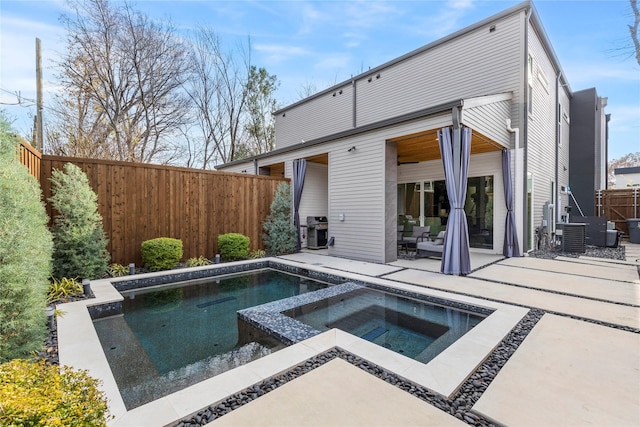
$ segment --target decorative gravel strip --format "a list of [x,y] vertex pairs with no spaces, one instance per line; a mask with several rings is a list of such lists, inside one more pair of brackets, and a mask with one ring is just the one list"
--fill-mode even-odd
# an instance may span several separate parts
[[586,256],[593,257],[616,260],[625,260],[625,248],[622,244],[615,248],[604,247],[600,247],[588,245],[585,249],[585,253],[579,253],[563,252],[559,249],[554,248],[543,250],[533,250],[528,252],[528,256],[536,257],[539,258],[552,259],[558,256],[563,256],[577,258],[581,256]]
[[462,385],[457,393],[450,400],[424,387],[411,382],[368,361],[341,349],[335,348],[312,358],[286,372],[256,384],[219,402],[201,411],[189,418],[176,423],[175,427],[199,426],[204,425],[305,374],[338,357],[383,380],[444,411],[468,424],[476,426],[496,426],[492,422],[480,415],[472,412],[472,407],[543,315],[543,310],[532,310],[519,322],[477,370]]

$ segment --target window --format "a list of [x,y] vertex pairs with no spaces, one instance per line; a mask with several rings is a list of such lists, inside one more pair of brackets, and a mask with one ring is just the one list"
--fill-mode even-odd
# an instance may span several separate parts
[[562,128],[562,122],[563,112],[562,105],[558,103],[557,113],[558,141],[558,145],[562,147],[562,137],[563,133]]
[[537,75],[538,79],[547,93],[549,93],[549,85],[547,77],[541,69],[538,69]]

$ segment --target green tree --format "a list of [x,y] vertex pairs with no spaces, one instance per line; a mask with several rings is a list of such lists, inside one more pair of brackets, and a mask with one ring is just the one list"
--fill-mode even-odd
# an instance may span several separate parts
[[64,171],[54,170],[51,178],[53,195],[49,200],[57,213],[54,219],[53,231],[54,239],[54,278],[75,277],[81,279],[91,279],[99,277],[106,271],[108,262],[110,258],[106,248],[107,244],[106,236],[102,226],[102,218],[98,211],[97,196],[90,187],[86,174],[77,166],[68,162],[64,167]]
[[270,212],[263,225],[263,240],[266,250],[269,255],[279,255],[295,252],[296,242],[297,237],[296,230],[291,221],[291,195],[289,186],[285,181],[277,186],[274,199],[270,207]]
[[248,115],[245,127],[248,136],[248,140],[236,152],[236,158],[239,159],[241,155],[245,157],[251,156],[272,151],[275,146],[275,121],[272,113],[277,110],[277,102],[274,96],[276,91],[279,86],[279,82],[276,75],[270,75],[265,68],[258,68],[251,65],[247,86],[247,111]]
[[46,332],[45,305],[48,282],[51,272],[52,238],[47,226],[48,220],[41,198],[41,192],[39,184],[19,162],[16,155],[17,139],[11,132],[9,123],[4,113],[0,111],[0,363],[14,358],[27,357],[33,352],[41,348]]

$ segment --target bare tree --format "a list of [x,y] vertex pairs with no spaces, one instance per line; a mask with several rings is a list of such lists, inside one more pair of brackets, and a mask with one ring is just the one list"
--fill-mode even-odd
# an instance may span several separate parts
[[635,55],[638,65],[640,65],[640,41],[639,37],[640,15],[640,11],[638,7],[637,0],[630,0],[630,4],[632,9],[634,21],[633,24],[629,25],[628,26],[633,45],[635,51]]
[[54,128],[48,132],[54,139],[54,149],[69,155],[89,155],[128,161],[150,162],[160,158],[165,161],[171,158],[173,149],[170,139],[187,119],[189,107],[188,100],[182,89],[188,62],[187,50],[174,34],[173,28],[167,23],[151,22],[146,15],[136,11],[126,2],[113,5],[106,0],[88,0],[72,3],[76,14],[62,17],[68,31],[67,50],[59,65],[60,81],[63,91],[58,98],[56,113],[58,119]]
[[235,159],[236,150],[245,137],[243,122],[246,111],[248,92],[247,84],[251,68],[250,61],[250,44],[238,46],[236,50],[224,50],[214,29],[203,27],[196,32],[193,43],[192,70],[191,77],[185,87],[193,103],[195,120],[199,131],[199,143],[190,145],[202,169],[212,168],[215,164],[229,162]]

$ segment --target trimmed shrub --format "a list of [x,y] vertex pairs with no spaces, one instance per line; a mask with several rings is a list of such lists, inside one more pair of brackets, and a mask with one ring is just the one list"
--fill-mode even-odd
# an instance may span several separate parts
[[222,259],[226,261],[244,260],[248,258],[249,254],[250,238],[239,233],[228,233],[218,236],[218,246],[220,253]]
[[0,425],[17,426],[105,426],[108,413],[107,401],[104,395],[98,388],[99,382],[88,375],[86,371],[74,371],[65,366],[59,371],[59,366],[47,365],[42,361],[34,363],[24,359],[16,359],[0,365],[0,401],[2,405],[0,411]]
[[0,110],[0,363],[14,358],[27,357],[33,352],[41,349],[46,333],[45,299],[51,273],[52,237],[47,227],[48,219],[42,200],[41,190],[37,181],[18,160],[16,155],[18,142],[15,136],[11,134],[9,123]]
[[198,257],[194,257],[187,259],[185,263],[187,267],[193,267],[210,265],[211,263],[208,259],[202,256]]
[[270,207],[270,212],[263,225],[263,240],[268,255],[278,255],[292,253],[296,251],[296,243],[297,237],[296,230],[291,220],[291,196],[288,183],[284,182],[277,187],[274,199]]
[[98,211],[97,196],[90,187],[86,174],[77,166],[71,163],[66,163],[62,171],[54,169],[51,179],[53,196],[49,200],[57,213],[52,230],[54,238],[54,267],[53,276],[58,278],[67,277],[75,277],[79,279],[93,279],[103,277],[110,257],[107,251],[107,240],[102,224],[102,218]]
[[183,244],[181,240],[172,238],[163,237],[144,241],[141,245],[142,258],[145,266],[153,271],[171,269],[175,267],[181,259],[183,254]]

